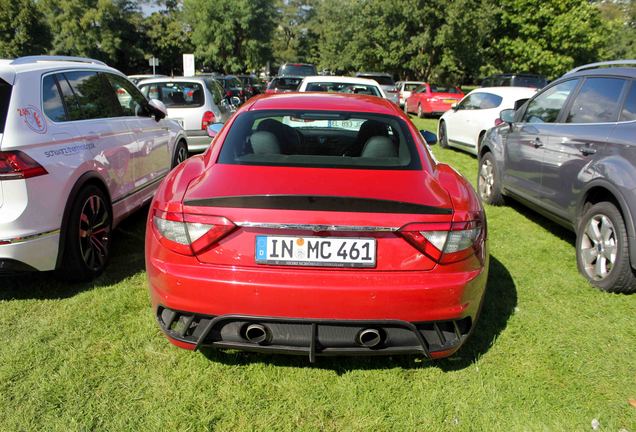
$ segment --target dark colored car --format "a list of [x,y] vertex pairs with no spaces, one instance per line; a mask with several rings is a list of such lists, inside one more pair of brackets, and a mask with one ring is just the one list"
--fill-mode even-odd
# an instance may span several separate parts
[[505,123],[488,131],[479,150],[478,190],[483,200],[491,204],[502,204],[504,196],[512,197],[549,218],[576,232],[576,254],[579,271],[594,287],[613,292],[636,292],[636,67],[636,60],[591,64],[574,69],[542,90],[516,110],[503,110],[499,116]]
[[223,86],[227,98],[238,97],[242,103],[246,101],[248,97],[241,81],[237,76],[231,75],[224,76],[214,78]]
[[241,81],[248,100],[251,97],[264,92],[265,87],[263,83],[259,78],[254,75],[236,75]]
[[498,74],[487,77],[482,82],[481,87],[504,87],[511,86],[522,87],[543,88],[548,82],[544,76],[535,74],[523,73],[516,74],[510,73]]
[[279,67],[278,76],[302,76],[300,77],[309,76],[313,76],[318,75],[315,65],[311,64],[303,63],[285,63]]
[[292,92],[297,91],[298,88],[303,79],[303,76],[288,76],[286,77],[276,77],[271,80],[266,89],[265,93],[281,93]]

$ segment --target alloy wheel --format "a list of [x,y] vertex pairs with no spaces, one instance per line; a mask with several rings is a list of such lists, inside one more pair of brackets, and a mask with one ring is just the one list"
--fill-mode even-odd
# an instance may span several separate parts
[[108,254],[108,250],[110,231],[110,215],[107,206],[102,197],[95,195],[90,195],[84,203],[80,213],[79,234],[80,252],[84,262],[88,268],[95,271],[101,268],[105,265]]
[[585,227],[581,241],[580,251],[579,251],[582,267],[590,279],[597,280],[601,280],[606,278],[612,270],[616,262],[617,254],[617,244],[616,231],[614,226],[610,219],[605,215],[601,214],[597,214],[590,219]]
[[177,165],[185,161],[188,157],[188,151],[186,147],[185,146],[181,146],[177,149],[176,160],[175,158],[176,165]]
[[485,200],[489,199],[492,194],[495,179],[494,176],[494,171],[492,162],[488,159],[484,159],[481,164],[479,172],[478,187],[479,193],[482,199]]

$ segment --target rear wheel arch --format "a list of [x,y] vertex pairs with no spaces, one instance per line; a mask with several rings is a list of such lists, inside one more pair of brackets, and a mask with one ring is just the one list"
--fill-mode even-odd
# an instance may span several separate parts
[[74,202],[81,191],[88,186],[93,185],[99,188],[104,194],[112,211],[112,202],[110,194],[106,184],[99,174],[92,172],[87,172],[78,179],[72,188],[67,198],[60,228],[60,240],[58,250],[58,254],[56,262],[56,269],[60,269],[62,265],[66,243],[68,226],[71,210]]
[[628,205],[620,193],[615,187],[608,183],[602,181],[594,183],[588,187],[577,206],[574,227],[578,230],[583,214],[592,206],[601,202],[610,202],[618,209],[623,219],[628,237],[630,261],[632,268],[636,269],[636,229],[633,218]]

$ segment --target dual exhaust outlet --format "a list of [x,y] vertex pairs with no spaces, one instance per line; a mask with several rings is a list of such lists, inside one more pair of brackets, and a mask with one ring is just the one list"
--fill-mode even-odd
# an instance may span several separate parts
[[[256,323],[252,323],[247,326],[244,331],[244,337],[248,342],[261,345],[271,341],[271,331],[264,325]],[[379,329],[371,328],[367,328],[359,331],[354,341],[359,345],[368,348],[374,348],[380,345],[384,338],[382,333]]]

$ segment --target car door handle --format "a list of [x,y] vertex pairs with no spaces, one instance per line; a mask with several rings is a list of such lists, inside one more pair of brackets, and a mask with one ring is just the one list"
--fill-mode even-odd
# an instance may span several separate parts
[[579,147],[579,151],[584,155],[586,156],[594,154],[598,151],[597,150],[593,148],[588,146],[583,146],[585,147]]
[[542,147],[543,145],[543,144],[539,138],[537,137],[530,143],[536,148]]

